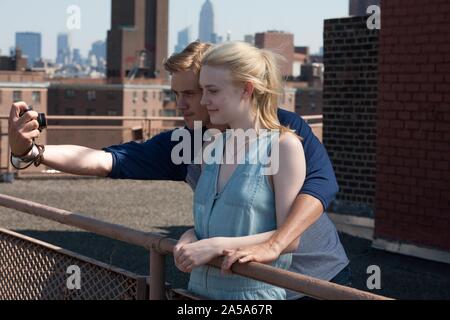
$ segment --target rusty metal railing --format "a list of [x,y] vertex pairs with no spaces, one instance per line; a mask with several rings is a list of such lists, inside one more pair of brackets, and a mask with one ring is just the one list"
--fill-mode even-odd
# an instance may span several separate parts
[[[8,208],[13,209],[87,231],[131,244],[143,247],[150,251],[150,292],[149,299],[154,300],[165,300],[165,277],[164,273],[165,255],[172,254],[176,241],[159,235],[136,230],[123,226],[102,221],[76,213],[63,210],[6,195],[0,194],[0,205]],[[389,298],[343,286],[288,271],[275,268],[271,266],[257,263],[251,263],[244,265],[235,264],[231,270],[237,274],[287,289],[305,294],[316,299],[337,300],[385,300]],[[220,268],[223,260],[222,258],[217,258],[209,263],[213,267]]]

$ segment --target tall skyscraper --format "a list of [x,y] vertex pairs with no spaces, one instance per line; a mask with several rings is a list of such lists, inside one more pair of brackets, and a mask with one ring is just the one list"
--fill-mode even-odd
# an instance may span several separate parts
[[66,65],[64,64],[69,64],[71,61],[71,46],[70,35],[67,33],[59,33],[57,37],[57,54],[56,63],[59,64]]
[[372,5],[380,5],[380,0],[350,0],[349,7],[349,15],[352,16],[366,16],[367,14],[367,8]]
[[72,63],[74,64],[78,64],[81,65],[82,63],[82,58],[81,54],[80,49],[73,49],[72,59]]
[[112,0],[111,30],[108,31],[107,50],[107,77],[122,78],[128,77],[135,68],[143,69],[143,76],[150,78],[166,78],[166,73],[163,66],[163,62],[168,53],[168,29],[169,7],[169,0],[136,0],[132,1]]
[[41,33],[25,32],[17,32],[16,35],[16,48],[21,49],[23,55],[26,55],[28,58],[28,67],[32,67],[35,61],[41,59]]
[[200,14],[199,31],[199,37],[200,41],[205,42],[216,43],[214,25],[214,11],[213,6],[210,0],[206,0],[202,7]]
[[89,55],[95,55],[98,60],[101,59],[105,60],[106,62],[106,42],[101,40],[93,43],[90,50]]
[[175,47],[175,52],[178,53],[184,50],[184,49],[191,41],[190,31],[190,27],[187,27],[179,32],[178,33],[178,39],[177,44]]

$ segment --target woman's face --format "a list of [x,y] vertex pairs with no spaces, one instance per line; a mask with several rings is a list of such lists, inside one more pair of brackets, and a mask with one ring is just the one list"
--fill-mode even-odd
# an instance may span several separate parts
[[232,123],[249,112],[249,108],[246,105],[243,98],[244,90],[244,85],[238,86],[232,81],[230,71],[220,67],[207,66],[203,66],[200,75],[200,85],[203,90],[203,94],[201,102],[202,106],[206,107],[209,114],[211,123],[217,125],[226,125]]

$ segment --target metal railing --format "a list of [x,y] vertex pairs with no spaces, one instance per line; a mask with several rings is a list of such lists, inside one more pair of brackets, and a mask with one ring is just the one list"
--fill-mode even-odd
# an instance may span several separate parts
[[[117,240],[142,247],[150,251],[150,292],[149,299],[154,300],[165,300],[165,256],[172,253],[177,241],[157,234],[148,233],[141,231],[99,220],[79,214],[55,208],[6,195],[0,194],[0,205],[9,208],[57,222]],[[335,300],[389,300],[389,298],[317,279],[285,270],[278,269],[271,266],[253,262],[245,265],[235,264],[232,268],[233,273],[271,284],[280,287],[305,294],[316,299]],[[219,269],[223,263],[223,258],[216,258],[208,264]]]

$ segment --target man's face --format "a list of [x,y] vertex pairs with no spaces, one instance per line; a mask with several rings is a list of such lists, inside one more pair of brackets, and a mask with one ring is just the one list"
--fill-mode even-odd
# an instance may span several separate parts
[[194,121],[202,121],[203,126],[209,126],[210,123],[208,111],[205,107],[201,105],[202,91],[198,83],[198,76],[192,71],[182,71],[180,72],[176,72],[172,74],[172,79],[171,83],[172,89],[176,96],[177,103],[177,107],[182,113],[187,127],[190,129],[194,129]]

